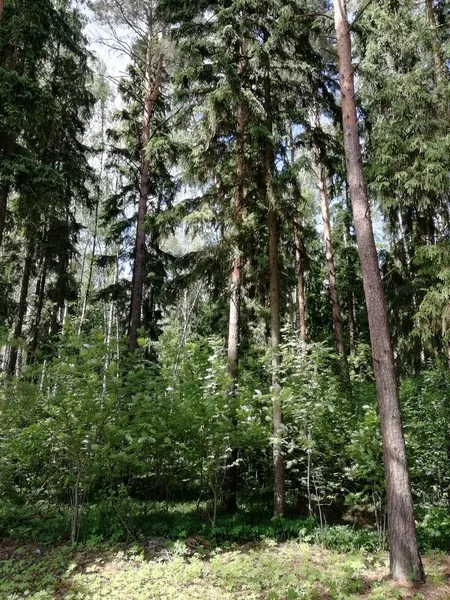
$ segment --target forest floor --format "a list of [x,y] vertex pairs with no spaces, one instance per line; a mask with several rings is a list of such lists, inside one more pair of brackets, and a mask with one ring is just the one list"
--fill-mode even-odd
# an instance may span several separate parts
[[446,600],[450,599],[450,556],[438,553],[428,554],[424,560],[428,577],[427,585],[420,588],[399,588],[388,580],[387,554],[362,552],[344,553],[333,552],[316,545],[309,545],[291,541],[278,544],[272,540],[225,549],[211,549],[191,543],[189,550],[184,542],[168,543],[161,538],[153,538],[143,547],[84,547],[74,551],[67,546],[41,548],[35,545],[21,546],[4,540],[0,545],[0,599],[11,600],[95,600],[100,599],[119,600],[307,600]]

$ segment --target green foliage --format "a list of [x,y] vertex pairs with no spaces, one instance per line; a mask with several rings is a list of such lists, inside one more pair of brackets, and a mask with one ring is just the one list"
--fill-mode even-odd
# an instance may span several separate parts
[[422,510],[421,520],[418,525],[418,535],[421,546],[426,549],[436,549],[448,552],[450,549],[450,515],[448,509],[435,507]]
[[[372,552],[386,546],[385,483],[368,326],[342,152],[335,62],[330,42],[329,3],[268,0],[219,3],[161,1],[151,6],[150,32],[146,0],[134,0],[111,7],[103,0],[87,3],[129,57],[125,75],[109,89],[107,68],[92,79],[91,58],[83,30],[85,14],[66,2],[6,0],[0,28],[0,201],[7,206],[5,234],[0,251],[0,378],[0,529],[3,536],[40,545],[82,541],[88,554],[105,540],[111,543],[166,538],[168,563],[146,563],[139,552],[111,557],[124,579],[108,564],[89,570],[68,564],[68,551],[45,551],[55,563],[54,575],[45,573],[46,559],[32,563],[31,574],[0,590],[36,598],[135,595],[180,597],[180,580],[186,597],[261,598],[390,597],[387,587],[363,588],[367,557],[339,557],[322,549]],[[382,273],[397,362],[410,474],[422,547],[449,549],[450,409],[448,359],[450,295],[448,189],[449,143],[446,10],[434,5],[439,23],[436,39],[424,10],[413,3],[384,0],[367,4],[353,24],[365,168],[373,204]],[[272,174],[279,242],[280,318],[283,330],[279,375],[287,508],[285,518],[272,519],[273,459],[272,413],[267,194],[267,174]],[[343,378],[340,361],[332,346],[332,322],[311,150],[317,142],[328,173],[336,273],[350,376]],[[144,157],[149,159],[149,185],[145,223],[145,274],[138,351],[129,353],[126,342],[136,245],[136,209]],[[232,382],[226,349],[232,263],[240,256],[238,370]],[[145,99],[156,79],[159,53],[164,59],[151,116],[149,144],[141,147]],[[328,571],[314,565],[307,547],[278,543],[290,539],[323,544],[318,552],[341,565]],[[308,342],[298,342],[296,289],[303,276]],[[190,553],[183,544],[189,535],[234,548],[227,558],[217,548]],[[233,516],[221,514],[232,468],[236,468],[238,512]],[[294,254],[293,225],[299,220],[301,276]],[[310,123],[312,112],[326,124],[322,132]],[[242,185],[243,207],[236,207],[236,190]],[[29,563],[14,554],[19,574]],[[436,51],[443,58],[443,73],[436,66]],[[256,543],[261,547],[240,549],[232,545]],[[298,566],[297,550],[305,559],[306,567]]]
[[[75,553],[68,547],[45,549],[37,547],[10,547],[7,551],[9,557],[0,561],[0,594],[10,600],[22,597],[50,600],[61,598],[80,600],[87,597],[119,599],[125,597],[134,600],[142,597],[193,600],[203,598],[233,600],[251,600],[258,598],[269,600],[314,600],[326,595],[331,600],[357,600],[362,597],[371,600],[393,600],[399,598],[399,589],[384,581],[387,571],[385,556],[379,555],[368,556],[365,552],[354,552],[343,555],[338,552],[291,542],[279,545],[263,542],[226,551],[216,548],[207,559],[201,556],[186,557],[181,545],[161,549],[162,560],[147,554],[145,547],[123,548],[83,548]],[[433,594],[443,593],[445,561],[441,555],[429,556],[428,563],[430,575],[428,585]]]

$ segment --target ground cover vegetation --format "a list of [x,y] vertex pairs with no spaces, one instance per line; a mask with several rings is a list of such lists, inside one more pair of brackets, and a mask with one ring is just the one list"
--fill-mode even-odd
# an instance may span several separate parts
[[446,598],[450,544],[450,216],[449,209],[450,119],[449,58],[450,5],[444,0],[289,1],[61,0],[0,0],[0,466],[0,594],[14,598]]

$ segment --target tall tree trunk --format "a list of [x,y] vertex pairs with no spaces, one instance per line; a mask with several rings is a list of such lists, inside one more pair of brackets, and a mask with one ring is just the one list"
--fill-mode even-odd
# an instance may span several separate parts
[[[111,341],[113,333],[115,303],[111,297],[109,304],[108,314],[105,326],[105,344],[106,348],[105,355],[104,371],[103,384],[103,392],[106,393],[107,383],[107,373],[111,359]],[[119,280],[119,266],[117,258],[116,263],[112,278],[111,285],[117,285]],[[119,252],[118,246],[117,244],[116,257]]]
[[98,221],[98,217],[100,198],[100,190],[98,190],[97,200],[95,207],[95,214],[94,218],[95,220],[93,237],[92,246],[92,251],[89,264],[88,277],[86,288],[83,300],[79,326],[78,331],[78,335],[80,336],[82,331],[85,318],[90,291],[92,280],[95,257],[96,247],[97,243]]
[[[340,357],[344,372],[348,373],[346,351],[344,341],[341,307],[338,294],[336,280],[336,273],[332,240],[332,235],[330,218],[329,201],[327,185],[326,169],[322,160],[320,148],[316,141],[314,144],[314,151],[318,184],[321,202],[321,208],[324,236],[325,251],[327,267],[330,299],[332,311],[333,330],[336,349]],[[320,126],[318,117],[315,117],[314,125],[317,129]]]
[[[300,341],[304,344],[306,341],[307,336],[306,321],[305,300],[304,279],[304,271],[302,257],[302,251],[300,238],[301,230],[301,224],[299,216],[298,218],[293,220],[294,249],[295,255],[295,263],[297,283],[297,297],[299,317],[299,329]],[[295,161],[295,144],[293,127],[291,127],[290,135],[291,147],[291,165],[294,169]]]
[[0,21],[2,20],[4,7],[4,0],[0,0]]
[[7,204],[9,193],[10,185],[5,183],[0,186],[0,248],[3,240],[3,235],[5,227],[6,222],[7,208]]
[[281,364],[280,345],[281,338],[280,333],[280,310],[279,287],[278,256],[278,225],[274,202],[274,192],[272,187],[271,162],[266,165],[266,176],[268,199],[269,203],[268,212],[269,250],[269,275],[270,309],[271,318],[270,322],[272,363],[272,391],[273,413],[273,439],[274,487],[274,515],[284,515],[285,505],[285,490],[284,461],[282,444],[284,432],[282,416],[282,410],[280,393],[281,389],[279,378],[279,372]]
[[[244,180],[245,162],[244,151],[245,139],[246,111],[241,101],[237,109],[236,122],[236,181],[233,200],[233,211],[234,227],[236,236],[231,281],[231,290],[229,308],[228,342],[227,351],[228,372],[231,380],[230,389],[231,418],[233,430],[237,427],[236,404],[236,397],[238,380],[241,296],[241,280],[244,261],[241,252],[239,241],[240,230],[242,225],[244,202]],[[224,508],[227,512],[237,512],[237,468],[238,450],[233,446],[231,455],[227,465],[227,471],[223,486],[224,492],[223,500]],[[241,72],[245,64],[245,52],[243,46],[241,46],[238,71]]]
[[354,293],[350,289],[348,296],[348,317],[349,339],[349,349],[350,355],[353,355],[355,348],[356,326],[355,319],[355,304]]
[[[13,334],[14,342],[21,338],[24,319],[26,314],[27,306],[27,299],[31,272],[33,259],[33,250],[29,244],[24,265],[18,309],[17,318]],[[15,374],[18,354],[18,349],[16,345],[12,345],[10,349],[9,359],[7,366],[7,374],[12,377]]]
[[[356,322],[355,307],[356,305],[353,287],[349,284],[347,296],[348,316],[349,346],[349,352],[351,356],[354,353],[356,340]],[[346,181],[345,190],[346,205],[348,216],[344,218],[343,235],[344,243],[345,247],[353,246],[350,229],[351,217],[351,210],[349,204],[348,189],[348,185]],[[352,260],[349,254],[347,254],[347,265],[349,274],[353,270]]]
[[272,117],[272,107],[270,73],[270,64],[264,80],[266,123],[268,138],[265,143],[265,184],[268,207],[268,239],[269,273],[270,323],[272,363],[272,387],[273,451],[274,481],[274,515],[283,516],[285,509],[285,485],[283,443],[284,430],[283,425],[279,372],[281,364],[280,344],[281,340],[280,329],[280,303],[279,280],[278,251],[278,222],[276,210],[276,202],[273,184],[274,153],[272,139],[273,124]]
[[33,364],[35,359],[35,355],[38,343],[40,326],[45,295],[45,290],[47,274],[47,260],[44,258],[42,262],[42,270],[36,286],[36,293],[37,299],[36,312],[32,329],[32,340],[28,350],[27,359],[27,364]]
[[305,302],[304,273],[302,261],[301,250],[300,235],[299,233],[301,228],[298,220],[294,222],[293,230],[294,234],[295,255],[295,259],[297,283],[297,294],[299,317],[299,330],[301,342],[305,343],[307,338],[306,319]]
[[[106,120],[105,109],[105,102],[103,101],[101,105],[101,150],[99,170],[99,179],[97,185],[97,189],[95,209],[94,220],[94,229],[92,247],[92,252],[89,266],[88,279],[84,296],[79,326],[78,335],[81,334],[85,317],[91,286],[97,241],[98,231],[98,223],[99,209],[101,198],[101,188],[103,177],[103,170],[105,146],[105,124]],[[85,256],[84,254],[82,273],[83,275]]]
[[138,333],[141,323],[142,302],[145,273],[146,238],[145,225],[149,188],[149,168],[148,145],[150,138],[150,127],[153,108],[158,96],[163,64],[163,55],[161,49],[159,55],[155,78],[153,85],[151,80],[153,35],[150,21],[148,30],[145,71],[146,83],[146,88],[141,144],[141,157],[140,180],[139,199],[137,221],[135,251],[131,302],[129,341],[129,350],[136,350],[138,346]]
[[390,337],[390,332],[383,288],[374,238],[370,209],[364,178],[355,99],[354,74],[351,56],[351,42],[349,25],[346,11],[345,0],[334,0],[334,7],[339,76],[342,101],[342,118],[346,166],[353,209],[353,213],[367,309],[380,416],[387,497],[388,525],[390,544],[390,566],[393,577],[397,580],[405,582],[410,579],[420,582],[424,581],[424,571],[417,544],[411,491],[407,466],[406,451],[402,427],[394,360]]

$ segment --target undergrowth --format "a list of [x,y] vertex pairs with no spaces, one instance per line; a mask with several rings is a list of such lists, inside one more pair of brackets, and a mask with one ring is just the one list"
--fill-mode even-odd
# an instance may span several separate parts
[[[201,536],[215,546],[250,543],[270,539],[280,542],[290,540],[319,544],[329,549],[345,552],[356,550],[376,551],[386,549],[388,541],[373,528],[359,528],[353,525],[342,524],[319,527],[314,518],[274,518],[268,512],[258,508],[241,509],[236,515],[221,515],[213,528],[206,505],[198,506],[194,503],[172,504],[159,503],[149,507],[141,502],[127,498],[115,503],[111,501],[90,505],[82,510],[79,542],[93,547],[100,543],[144,543],[147,539],[156,537],[174,541],[183,540],[191,536]],[[19,506],[3,502],[0,506],[0,537],[22,543],[33,543],[43,545],[65,544],[70,538],[70,511],[68,507],[39,503],[32,506]],[[439,550],[450,552],[450,517],[447,510],[434,508],[429,510],[423,510],[417,527],[419,542],[422,550]]]

